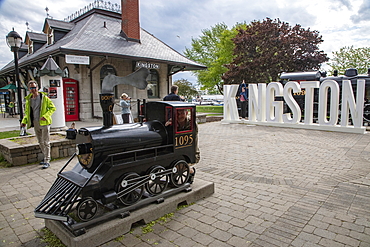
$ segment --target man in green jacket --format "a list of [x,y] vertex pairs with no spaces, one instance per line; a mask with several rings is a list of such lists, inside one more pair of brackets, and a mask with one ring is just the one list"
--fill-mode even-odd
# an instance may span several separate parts
[[34,127],[35,133],[41,150],[44,156],[44,160],[39,164],[43,165],[42,169],[47,169],[50,165],[50,126],[52,122],[52,118],[51,117],[54,112],[56,108],[52,101],[48,98],[46,93],[40,92],[38,91],[39,87],[36,81],[28,81],[28,87],[30,94],[25,97],[26,101],[24,117],[21,123],[21,127],[25,127],[29,128]]

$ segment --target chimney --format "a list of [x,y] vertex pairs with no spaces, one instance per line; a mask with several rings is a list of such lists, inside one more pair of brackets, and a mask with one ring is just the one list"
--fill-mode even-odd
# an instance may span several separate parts
[[140,34],[139,13],[139,0],[121,0],[122,20],[121,29],[121,35],[130,41],[140,42]]

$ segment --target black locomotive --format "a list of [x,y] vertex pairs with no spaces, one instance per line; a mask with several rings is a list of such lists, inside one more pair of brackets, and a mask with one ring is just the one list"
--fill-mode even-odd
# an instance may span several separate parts
[[[352,85],[354,95],[356,95],[357,79],[365,79],[365,96],[363,118],[365,124],[368,124],[370,121],[370,68],[367,74],[359,75],[357,69],[350,68],[346,70],[344,75],[338,75],[337,71],[334,72],[333,76],[326,76],[326,74],[318,71],[308,72],[302,72],[282,73],[280,78],[283,85],[284,85],[289,81],[297,81],[298,83],[302,81],[318,81],[322,82],[329,79],[336,81],[338,83],[340,90],[340,95],[342,91],[342,80],[350,80]],[[294,93],[293,96],[302,110],[304,109],[305,94],[305,90],[303,88],[300,93]],[[314,119],[317,118],[318,106],[318,101],[319,89],[315,89],[314,96]],[[285,107],[284,111],[287,112],[290,110]],[[341,109],[341,106],[338,107]]]
[[[189,191],[193,177],[190,173],[189,164],[196,162],[196,146],[197,138],[195,105],[181,102],[142,102],[138,101],[139,109],[142,114],[139,116],[140,122],[120,125],[112,125],[113,94],[101,94],[100,99],[103,110],[103,126],[98,127],[80,128],[76,134],[76,152],[59,172],[56,180],[40,204],[35,210],[35,216],[37,217],[62,221],[72,225],[78,222],[92,220],[97,214],[99,208],[103,207],[113,212],[122,213],[128,210],[122,208],[133,207],[145,200],[150,202],[170,190],[183,191]],[[72,169],[68,170],[67,167],[76,156],[78,161]],[[180,125],[180,115],[185,116],[185,125]]]

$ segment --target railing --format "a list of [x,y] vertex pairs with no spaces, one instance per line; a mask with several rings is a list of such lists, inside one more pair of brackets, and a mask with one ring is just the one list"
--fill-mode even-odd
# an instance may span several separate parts
[[77,11],[66,18],[65,17],[64,21],[69,22],[79,17],[84,14],[93,9],[101,9],[110,11],[118,13],[121,13],[121,6],[118,4],[117,3],[113,4],[110,2],[106,2],[102,0],[96,0],[92,3],[91,3],[78,11]]

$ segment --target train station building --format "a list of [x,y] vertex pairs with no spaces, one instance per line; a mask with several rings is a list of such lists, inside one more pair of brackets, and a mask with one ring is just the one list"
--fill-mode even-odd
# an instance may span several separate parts
[[[24,42],[19,50],[19,70],[20,80],[25,88],[27,81],[34,79],[39,82],[40,70],[49,57],[52,57],[61,70],[62,78],[61,87],[56,90],[63,90],[65,110],[65,121],[89,120],[103,117],[99,101],[102,79],[110,73],[122,77],[129,75],[141,67],[149,68],[150,73],[147,79],[148,85],[146,89],[141,90],[131,85],[116,85],[114,91],[114,96],[118,104],[120,95],[124,92],[134,99],[160,100],[169,93],[172,82],[172,75],[182,71],[201,70],[207,67],[190,60],[167,45],[145,30],[140,27],[139,16],[139,0],[121,1],[122,6],[101,1],[96,1],[63,20],[57,20],[46,17],[43,28],[41,33],[27,31]],[[4,86],[13,80],[15,72],[14,60],[0,70],[0,85]],[[120,111],[120,107],[115,107],[114,111],[117,115]],[[22,98],[28,93],[22,90]],[[136,108],[133,106],[133,114],[136,114]]]

